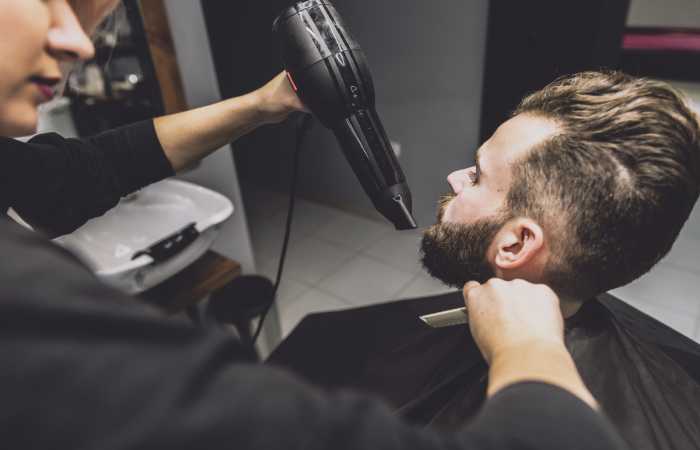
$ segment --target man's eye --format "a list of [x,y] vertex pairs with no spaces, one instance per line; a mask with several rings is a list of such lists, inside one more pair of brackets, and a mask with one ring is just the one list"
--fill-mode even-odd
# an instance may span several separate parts
[[477,185],[479,181],[479,173],[478,169],[474,168],[476,169],[469,171],[469,178],[472,185],[473,186]]

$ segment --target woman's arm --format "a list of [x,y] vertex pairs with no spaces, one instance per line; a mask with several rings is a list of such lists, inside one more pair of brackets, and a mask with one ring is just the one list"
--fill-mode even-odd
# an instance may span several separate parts
[[284,73],[281,73],[263,87],[251,93],[204,107],[155,119],[155,128],[164,152],[176,172],[183,170],[225,144],[232,142],[262,125],[281,122],[293,111],[304,111],[304,106],[292,89]]
[[103,214],[116,205],[121,198],[149,184],[162,180],[187,167],[223,145],[234,140],[264,124],[282,121],[293,111],[303,110],[303,106],[291,88],[285,76],[281,74],[265,86],[250,94],[187,112],[138,123],[82,139],[66,139],[54,133],[39,135],[26,144],[10,139],[1,140],[3,160],[0,169],[0,189],[9,205],[15,209],[23,219],[52,237],[72,232],[88,220]]
[[173,175],[173,170],[158,141],[152,121],[144,121],[84,139],[66,139],[54,133],[38,135],[26,143],[10,139],[0,139],[2,158],[0,166],[0,191],[6,198],[3,203],[11,207],[29,224],[51,236],[57,236],[72,232],[88,220],[103,214],[116,205],[121,198],[139,189]]

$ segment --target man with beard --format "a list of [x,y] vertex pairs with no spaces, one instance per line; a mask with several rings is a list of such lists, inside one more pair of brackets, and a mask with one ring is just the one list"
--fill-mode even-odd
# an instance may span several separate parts
[[[645,274],[668,253],[691,212],[700,192],[700,132],[697,118],[682,97],[665,84],[616,73],[587,72],[564,78],[525,98],[513,114],[477,152],[475,166],[450,173],[448,181],[453,191],[440,201],[437,224],[427,230],[422,241],[423,264],[431,275],[458,289],[470,281],[484,282],[494,277],[506,280],[522,279],[547,285],[558,294],[566,326],[566,343],[588,387],[633,449],[696,449],[700,447],[700,347],[651,318],[605,293]],[[271,357],[271,362],[288,366],[317,384],[330,387],[349,385],[382,395],[401,414],[413,421],[451,429],[469,420],[484,402],[488,378],[488,369],[475,344],[464,346],[470,335],[466,326],[430,329],[420,322],[417,316],[460,306],[458,295],[449,295],[313,316],[305,320]]]

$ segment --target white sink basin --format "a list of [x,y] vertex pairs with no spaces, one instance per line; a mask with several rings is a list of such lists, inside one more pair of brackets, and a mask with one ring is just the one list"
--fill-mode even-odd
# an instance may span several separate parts
[[72,234],[58,238],[56,242],[78,255],[106,282],[130,294],[135,294],[151,288],[179,272],[197,259],[209,249],[218,234],[220,225],[232,215],[234,209],[232,203],[222,195],[191,183],[171,179],[154,184],[126,198],[116,207],[101,217],[90,221]]

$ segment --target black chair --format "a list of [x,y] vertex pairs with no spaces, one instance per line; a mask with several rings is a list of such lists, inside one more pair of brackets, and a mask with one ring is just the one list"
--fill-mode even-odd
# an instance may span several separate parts
[[273,283],[267,278],[255,275],[238,277],[223,288],[217,291],[211,296],[207,309],[207,316],[219,323],[234,326],[240,338],[242,345],[249,350],[252,357],[256,360],[260,359],[255,347],[251,330],[252,321],[264,314],[274,301],[275,292]]

